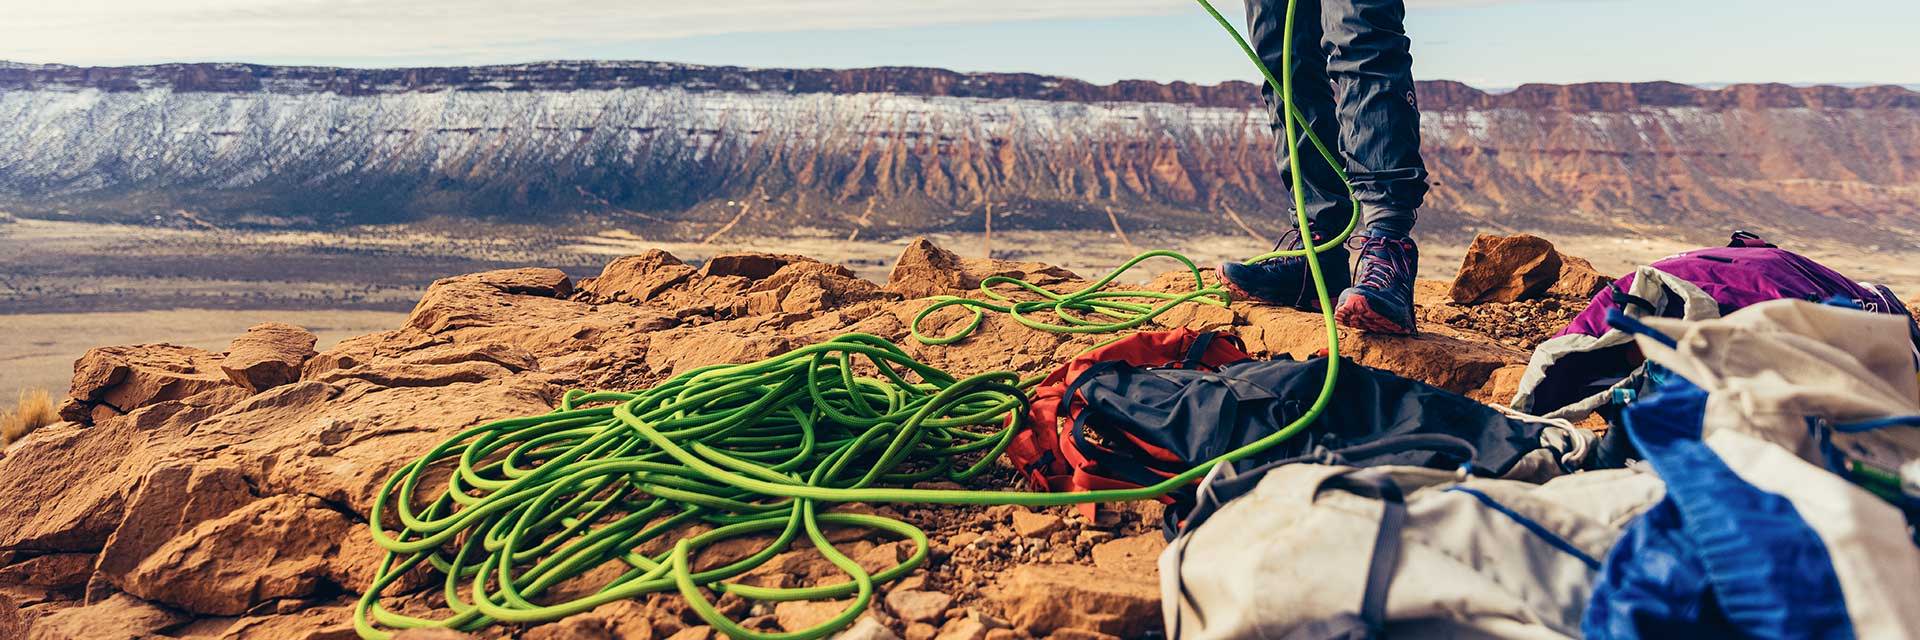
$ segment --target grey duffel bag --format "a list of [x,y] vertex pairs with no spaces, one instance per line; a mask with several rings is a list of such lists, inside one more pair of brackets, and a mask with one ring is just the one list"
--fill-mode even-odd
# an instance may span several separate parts
[[1461,477],[1423,467],[1360,468],[1299,463],[1270,466],[1232,477],[1223,465],[1200,486],[1199,504],[1160,559],[1163,616],[1171,638],[1367,638],[1371,637],[1536,638],[1576,637],[1601,560],[1630,520],[1662,498],[1664,486],[1652,473],[1630,469],[1578,473],[1539,483]]

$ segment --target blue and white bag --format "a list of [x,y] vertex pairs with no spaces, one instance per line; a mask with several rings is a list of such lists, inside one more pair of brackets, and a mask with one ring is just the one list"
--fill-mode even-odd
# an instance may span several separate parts
[[1674,374],[1661,390],[1626,409],[1627,429],[1637,448],[1667,484],[1666,498],[1633,522],[1607,556],[1582,627],[1588,637],[1906,638],[1920,636],[1920,557],[1906,516],[1914,501],[1901,491],[1897,473],[1920,457],[1920,391],[1905,318],[1784,299],[1748,307],[1723,319],[1618,321],[1636,332],[1641,351]]

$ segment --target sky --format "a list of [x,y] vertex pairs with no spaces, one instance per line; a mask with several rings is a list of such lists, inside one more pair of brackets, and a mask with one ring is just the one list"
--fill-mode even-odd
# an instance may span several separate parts
[[[1188,0],[158,0],[0,0],[0,60],[91,65],[216,61],[373,67],[497,64],[557,59],[635,59],[766,67],[932,66],[967,71],[1016,71],[1063,75],[1103,83],[1124,79],[1203,82],[1255,79],[1253,71],[1217,26]],[[1644,81],[1920,84],[1920,0],[1407,0],[1417,78],[1456,80],[1494,90],[1531,82]],[[1224,13],[1239,21],[1242,0],[1214,0]]]

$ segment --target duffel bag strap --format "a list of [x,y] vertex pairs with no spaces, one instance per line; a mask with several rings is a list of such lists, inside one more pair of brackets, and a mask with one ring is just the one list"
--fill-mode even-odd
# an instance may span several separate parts
[[1375,636],[1384,630],[1388,594],[1401,552],[1402,540],[1401,532],[1408,517],[1403,491],[1387,474],[1378,470],[1368,469],[1330,479],[1326,485],[1383,502],[1383,514],[1376,538],[1360,609],[1361,618]]
[[1335,450],[1319,448],[1304,455],[1270,462],[1243,472],[1233,469],[1230,463],[1218,464],[1202,482],[1196,493],[1196,500],[1192,509],[1183,515],[1169,509],[1165,514],[1164,531],[1170,539],[1201,524],[1228,502],[1252,491],[1266,472],[1284,465],[1305,463],[1350,466],[1357,462],[1377,457],[1415,451],[1425,451],[1449,454],[1467,463],[1477,457],[1477,450],[1470,442],[1453,435],[1433,433],[1390,436],[1366,443]]
[[1768,242],[1757,234],[1744,230],[1737,230],[1731,234],[1728,247],[1737,248],[1778,248],[1773,244]]
[[[1408,516],[1403,491],[1387,473],[1372,469],[1363,469],[1329,478],[1320,486],[1340,490],[1383,502],[1383,511],[1368,569],[1358,614],[1342,614],[1296,627],[1283,636],[1283,640],[1360,640],[1380,637],[1384,633],[1388,598],[1394,572],[1397,568],[1403,545],[1402,533]],[[1229,464],[1218,465],[1201,486],[1201,502],[1218,499],[1213,490],[1220,483],[1239,484],[1236,480],[1258,479],[1258,474],[1233,474]],[[1175,571],[1184,565],[1184,556],[1189,537],[1177,541]],[[1177,613],[1172,626],[1172,637],[1179,637],[1183,620]],[[1183,580],[1178,580],[1181,597],[1193,602]],[[1245,481],[1244,486],[1250,489],[1254,483]],[[1196,618],[1201,612],[1195,607]]]
[[1091,413],[1084,408],[1076,414],[1070,412],[1073,401],[1082,389],[1093,381],[1101,374],[1127,364],[1120,361],[1104,361],[1091,366],[1072,382],[1064,395],[1057,415],[1067,420],[1067,435],[1079,455],[1100,465],[1102,471],[1115,479],[1141,486],[1151,485],[1173,474],[1157,471],[1135,458],[1094,443],[1087,438],[1087,421]]
[[1197,369],[1203,365],[1205,354],[1219,334],[1215,332],[1209,331],[1199,333],[1189,347],[1180,365],[1183,369]]

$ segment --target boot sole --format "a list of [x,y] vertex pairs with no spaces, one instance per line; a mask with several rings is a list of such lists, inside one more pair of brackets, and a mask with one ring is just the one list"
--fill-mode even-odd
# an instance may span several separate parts
[[1403,326],[1373,310],[1364,295],[1352,295],[1337,307],[1335,313],[1336,322],[1342,326],[1370,333],[1397,335],[1412,335],[1416,332],[1412,326]]

